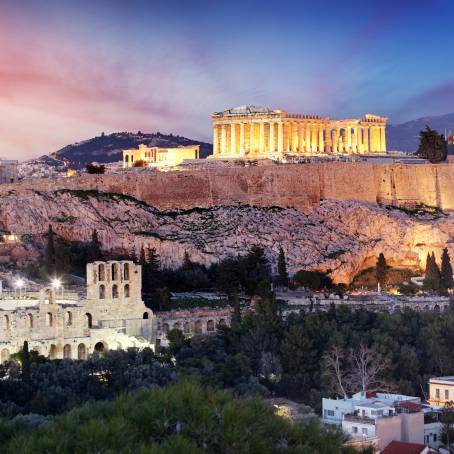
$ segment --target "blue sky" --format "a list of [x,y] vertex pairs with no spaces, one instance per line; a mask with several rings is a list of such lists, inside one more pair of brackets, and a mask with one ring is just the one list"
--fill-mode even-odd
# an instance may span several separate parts
[[365,112],[387,115],[392,123],[454,111],[454,25],[454,2],[449,0],[357,1],[222,1],[46,1],[0,0],[0,154],[22,158],[50,152],[69,143],[105,132],[132,130],[171,132],[207,141],[211,135],[209,113],[242,104],[264,105],[297,113],[313,113],[336,118],[362,116]]

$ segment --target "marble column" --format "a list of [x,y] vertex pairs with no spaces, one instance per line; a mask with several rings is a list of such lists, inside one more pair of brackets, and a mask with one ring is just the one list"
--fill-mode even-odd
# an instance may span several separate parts
[[218,126],[216,125],[214,125],[213,130],[213,155],[217,155],[219,152],[219,135]]
[[290,151],[290,147],[291,141],[290,143],[291,131],[291,126],[290,122],[285,122],[284,127],[285,134],[284,135],[285,139],[284,148],[285,153]]
[[273,153],[275,150],[275,136],[274,132],[275,124],[274,122],[270,122],[269,125],[270,126],[269,133],[269,151]]
[[311,141],[311,125],[307,123],[305,123],[305,151],[306,153],[310,153],[312,152]]
[[381,136],[381,150],[382,152],[386,152],[387,149],[386,144],[386,126],[382,126],[380,130]]
[[369,141],[369,126],[365,126],[364,129],[364,151],[365,153],[369,153],[370,152]]
[[283,152],[284,141],[283,134],[283,125],[282,121],[279,121],[278,124],[278,152],[281,153]]
[[250,141],[249,148],[250,148],[249,153],[251,154],[255,153],[255,125],[252,121],[250,124],[250,130],[249,143]]
[[362,128],[363,127],[359,126],[357,128],[357,149],[358,153],[363,153],[362,136]]
[[304,152],[304,145],[305,147],[304,138],[304,130],[303,125],[304,124],[300,123],[298,125],[298,153],[301,154]]
[[240,153],[239,151],[240,156],[244,156],[245,154],[245,125],[242,121],[240,124]]
[[318,140],[317,134],[318,136],[317,127],[315,124],[311,125],[311,151],[313,152],[317,152],[318,148]]
[[323,153],[325,151],[324,136],[324,129],[322,125],[319,125],[319,127],[318,132],[319,130],[318,139],[318,146],[319,152]]
[[222,124],[224,125],[221,125],[221,143],[220,150],[221,154],[225,154],[227,150],[226,149],[227,134],[226,133],[226,125]]
[[347,152],[347,153],[351,153],[351,127],[349,124],[345,129],[345,133],[346,133],[344,145]]
[[331,129],[331,128],[329,124],[328,123],[325,127],[325,148],[326,152],[331,153],[332,151]]
[[358,151],[358,128],[356,125],[353,129],[352,138],[352,151],[355,153],[359,152]]
[[263,153],[266,151],[265,148],[265,124],[262,120],[262,122],[260,122],[259,131],[259,153]]
[[230,134],[230,155],[236,156],[235,155],[237,154],[236,143],[236,125],[237,124],[233,123],[229,126],[231,127]]
[[338,143],[340,133],[340,129],[336,127],[334,130],[333,135],[333,153],[337,153],[339,152]]

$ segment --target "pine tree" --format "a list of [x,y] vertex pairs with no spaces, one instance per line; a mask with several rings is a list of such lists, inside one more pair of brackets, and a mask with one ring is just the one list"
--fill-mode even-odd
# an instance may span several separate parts
[[388,268],[387,265],[386,260],[383,253],[380,253],[376,264],[376,274],[377,282],[379,283],[381,288],[382,288],[386,285],[387,281]]
[[277,266],[278,276],[277,283],[278,285],[283,287],[287,287],[289,282],[288,274],[286,265],[286,261],[284,251],[282,247],[280,247],[279,250],[278,261]]
[[444,248],[442,253],[441,262],[441,287],[444,289],[448,289],[454,287],[453,271],[450,260],[449,254],[447,248]]
[[103,259],[103,257],[101,249],[101,243],[99,240],[97,230],[93,230],[92,235],[91,241],[89,245],[88,257],[90,262],[98,261]]
[[53,229],[51,224],[49,224],[47,236],[47,242],[45,252],[45,264],[46,270],[49,275],[54,275],[56,271],[56,260],[55,241]]
[[28,346],[28,342],[24,341],[23,345],[22,354],[23,358],[22,359],[22,380],[25,382],[29,382],[31,378],[30,360],[30,356]]

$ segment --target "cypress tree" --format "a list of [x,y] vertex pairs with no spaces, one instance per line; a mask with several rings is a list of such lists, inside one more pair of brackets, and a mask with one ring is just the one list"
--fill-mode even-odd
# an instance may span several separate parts
[[102,260],[103,258],[102,252],[101,249],[101,243],[99,240],[97,230],[95,229],[94,231],[93,229],[91,241],[89,245],[89,254],[88,252],[89,261],[93,262],[94,261]]
[[429,252],[428,251],[426,259],[425,274],[423,275],[427,276],[429,274],[430,270],[430,265],[431,257]]
[[426,272],[424,280],[424,288],[428,290],[440,290],[440,285],[441,275],[440,270],[436,262],[434,252],[428,256],[426,266]]
[[29,382],[31,378],[30,360],[30,356],[28,346],[28,342],[24,341],[23,345],[22,354],[23,358],[22,359],[22,380],[25,382]]
[[277,262],[278,277],[277,282],[279,286],[287,287],[289,282],[288,273],[287,271],[285,255],[282,247],[279,248],[278,263]]
[[45,252],[45,264],[46,270],[49,275],[54,275],[56,271],[56,262],[55,241],[53,229],[51,224],[49,224],[47,236],[47,242]]
[[441,285],[441,276],[440,269],[437,264],[436,261],[434,252],[432,252],[431,259],[431,263],[433,268],[434,284],[434,290],[439,290]]
[[447,248],[444,248],[442,253],[441,262],[441,287],[444,289],[448,289],[454,287],[453,271],[450,260],[449,254]]
[[387,279],[388,269],[387,265],[386,260],[383,253],[380,253],[376,264],[376,275],[377,281],[380,285],[382,288],[386,285]]
[[193,263],[192,262],[189,254],[187,250],[186,252],[185,250],[184,255],[181,268],[183,270],[188,270],[192,268],[193,267]]

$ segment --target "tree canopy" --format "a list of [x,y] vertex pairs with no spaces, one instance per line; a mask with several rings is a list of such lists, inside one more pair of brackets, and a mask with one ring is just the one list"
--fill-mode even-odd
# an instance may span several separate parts
[[423,158],[428,160],[432,163],[437,163],[445,161],[447,157],[448,148],[447,147],[447,142],[445,139],[443,134],[439,134],[437,131],[433,130],[428,126],[426,126],[426,129],[420,132],[420,143],[417,152],[418,155]]

